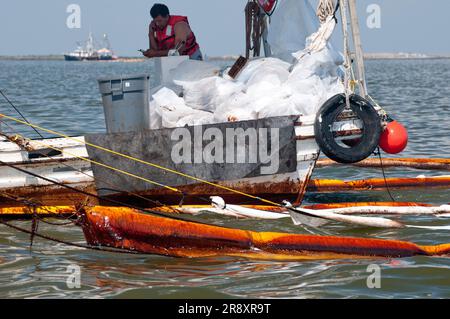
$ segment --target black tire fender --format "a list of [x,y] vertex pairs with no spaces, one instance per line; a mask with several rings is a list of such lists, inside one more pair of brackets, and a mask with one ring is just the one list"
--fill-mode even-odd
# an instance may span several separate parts
[[353,111],[363,123],[363,133],[360,142],[352,147],[345,147],[337,143],[330,128],[335,121],[337,116],[343,111],[346,106],[346,101],[345,94],[339,94],[334,96],[324,103],[317,114],[314,126],[315,134],[315,139],[321,150],[326,156],[335,161],[341,163],[355,163],[364,160],[372,154],[378,146],[382,129],[380,116],[373,106],[365,99],[360,96],[353,94],[350,97],[350,106]]

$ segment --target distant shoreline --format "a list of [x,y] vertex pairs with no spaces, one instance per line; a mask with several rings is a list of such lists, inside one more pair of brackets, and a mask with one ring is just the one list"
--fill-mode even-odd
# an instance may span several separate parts
[[367,53],[363,56],[368,60],[414,60],[443,59],[450,59],[450,54],[446,55],[436,55],[417,53]]
[[[0,56],[0,60],[17,61],[63,61],[65,60],[63,55],[19,55],[17,56]],[[96,61],[94,62],[139,62],[147,60],[145,59],[147,58],[139,57],[121,57],[116,60],[112,60]]]
[[[364,56],[366,60],[418,60],[441,59],[450,59],[450,54],[446,55],[434,55],[415,53],[366,53]],[[0,56],[0,60],[7,61],[64,61],[64,55],[28,55],[8,56],[4,56]],[[95,61],[98,62],[143,62],[147,60],[147,59],[140,56],[138,57],[121,57],[117,60],[111,61]],[[219,56],[215,57],[208,57],[208,60],[230,60],[237,59],[239,56],[224,56],[222,57]]]

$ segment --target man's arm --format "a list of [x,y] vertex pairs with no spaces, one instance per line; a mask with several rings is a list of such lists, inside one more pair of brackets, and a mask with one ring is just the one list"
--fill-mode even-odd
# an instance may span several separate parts
[[[189,26],[186,22],[183,21],[178,23],[174,26],[175,40],[175,46],[177,47],[181,42],[185,43],[187,39],[192,32]],[[147,58],[160,57],[167,56],[170,50],[157,50],[157,46],[153,31],[152,25],[150,25],[149,32],[149,39],[150,49],[143,53]],[[183,52],[185,48],[185,44],[182,44],[177,51]]]
[[182,42],[184,43],[179,47],[178,51],[182,53],[185,49],[185,44],[188,38],[192,32],[189,26],[186,22],[182,21],[174,25],[175,41],[176,46]]
[[148,36],[149,36],[149,49],[143,53],[143,55],[149,58],[167,56],[169,51],[170,50],[157,50],[157,45],[153,30],[153,23],[155,22],[152,22],[149,27],[149,32]]

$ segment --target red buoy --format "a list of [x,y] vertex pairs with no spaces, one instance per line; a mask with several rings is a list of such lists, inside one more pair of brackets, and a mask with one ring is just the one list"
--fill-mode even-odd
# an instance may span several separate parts
[[379,146],[387,153],[392,154],[396,154],[402,152],[406,148],[408,140],[408,133],[405,127],[397,121],[393,120],[387,124],[386,129],[382,133],[380,137]]

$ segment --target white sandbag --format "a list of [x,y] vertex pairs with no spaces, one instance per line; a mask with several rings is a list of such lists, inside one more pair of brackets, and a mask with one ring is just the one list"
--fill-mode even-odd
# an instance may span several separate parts
[[282,87],[277,81],[280,79],[275,75],[271,75],[274,77],[268,76],[264,77],[264,80],[256,82],[248,87],[246,91],[234,95],[229,99],[225,101],[217,107],[215,114],[215,121],[219,122],[248,120],[262,118],[260,115],[260,110],[266,108],[273,108],[275,114],[281,105],[281,101],[290,98],[291,93],[288,87]]
[[266,107],[262,108],[258,111],[258,118],[263,118],[280,116],[291,115],[298,115],[302,113],[298,111],[298,108],[293,102],[292,98],[291,97],[275,101],[277,103],[267,103]]
[[321,51],[312,53],[305,56],[296,64],[291,73],[288,80],[293,81],[301,80],[313,75],[317,75],[321,77],[333,76],[337,76],[337,70],[339,65],[341,64],[339,58],[331,49],[327,47]]
[[150,125],[150,129],[154,130],[155,129],[161,129],[162,127],[162,118],[160,112],[157,111],[158,106],[157,102],[154,99],[150,102],[149,107]]
[[305,115],[313,115],[317,113],[320,108],[328,99],[337,94],[344,92],[344,87],[338,78],[330,76],[321,79],[318,75],[314,75],[302,80],[292,81],[287,81],[285,85],[290,87],[292,91],[292,100],[296,107],[299,114]]
[[162,127],[168,128],[177,127],[177,122],[182,118],[195,113],[193,109],[185,105],[183,98],[178,96],[171,90],[167,88],[163,88],[153,95],[153,100],[151,104],[152,109],[150,111],[151,115],[157,113],[161,118],[161,123]]
[[192,114],[185,116],[180,118],[176,124],[176,127],[192,126],[199,125],[204,125],[214,123],[214,114],[209,112],[198,110],[192,109]]
[[247,94],[241,92],[234,94],[229,100],[225,101],[218,105],[214,113],[214,123],[220,123],[234,121],[238,121],[256,119],[258,118],[257,115],[251,107],[253,101],[252,97]]
[[269,68],[273,71],[276,70],[276,72],[281,74],[285,74],[284,71],[289,73],[290,64],[286,62],[279,59],[270,57],[271,58],[261,58],[249,61],[242,71],[240,73],[236,79],[236,81],[247,84],[247,83],[252,77],[254,78],[255,73],[261,74]]
[[255,70],[255,71],[251,76],[247,82],[247,87],[257,84],[263,81],[271,83],[273,87],[281,86],[288,78],[289,74],[288,70],[275,66],[264,66],[266,67],[261,67]]
[[184,100],[187,106],[197,109],[207,111],[214,112],[217,106],[229,99],[235,94],[241,92],[244,87],[242,83],[226,80],[220,77],[211,77],[196,81],[191,82],[187,81],[175,81],[175,83],[182,86],[184,91]]

